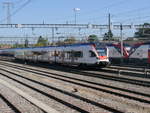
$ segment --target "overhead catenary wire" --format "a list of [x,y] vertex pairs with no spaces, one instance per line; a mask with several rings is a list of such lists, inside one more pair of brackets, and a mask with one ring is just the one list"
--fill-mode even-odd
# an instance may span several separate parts
[[[112,2],[110,4],[106,5],[104,7],[100,7],[92,10],[90,9],[90,11],[83,12],[84,13],[80,12],[81,14],[80,14],[80,17],[82,17],[82,18],[87,18],[87,15],[89,15],[91,17],[91,15],[96,14],[96,13],[99,13],[103,11],[103,9],[108,9],[108,8],[114,7],[123,4],[124,2],[127,2],[127,0],[120,0],[116,2],[116,1],[115,2]],[[74,18],[74,16],[69,16],[67,17],[68,19],[67,21],[69,20],[69,22],[73,22],[74,20],[72,18]],[[61,21],[67,18],[66,17],[63,18],[55,18],[54,20],[61,20]],[[71,20],[69,20],[71,18]],[[85,19],[84,20],[85,20]],[[87,20],[87,19],[86,19]]]
[[95,13],[99,13],[103,11],[102,9],[107,9],[120,5],[128,0],[119,0],[121,1],[114,2],[105,6],[101,8],[99,8],[92,10],[82,13],[82,15],[90,15]]
[[[130,15],[135,17],[135,13],[137,12],[138,13],[140,12],[140,13],[142,12],[145,11],[145,10],[148,11],[147,9],[150,9],[150,7],[149,6],[143,7],[142,8],[137,8],[132,10],[127,10],[127,11],[119,12],[119,13],[113,14],[111,16],[114,19],[114,18],[122,18],[122,16],[125,16],[125,15]],[[100,21],[100,16],[99,17],[95,17],[90,19],[95,19],[96,20],[96,19],[99,21]],[[100,13],[95,10],[96,13]],[[120,3],[124,1],[120,1]],[[142,17],[139,17],[139,18],[142,18]],[[115,4],[114,4],[115,7]],[[121,15],[123,15],[121,16]],[[93,14],[93,13],[92,14]],[[143,13],[142,13],[143,14]],[[82,15],[82,14],[81,15]],[[87,17],[86,18],[87,18]],[[87,20],[87,19],[86,19]]]
[[[12,13],[8,16],[10,17],[12,17],[20,11],[25,7],[32,1],[30,0],[28,0],[24,3]],[[3,21],[7,20],[8,17],[6,18],[2,18],[4,19],[0,20],[0,23],[5,22]]]
[[16,4],[14,5],[22,3],[22,2],[26,0],[17,0],[12,3]]
[[[132,13],[138,12],[140,11],[140,12],[145,10],[150,9],[150,7],[148,6],[146,7],[138,8],[131,10],[129,10],[121,12],[114,14],[113,13],[113,17],[120,17],[120,15],[128,15]],[[132,14],[132,15],[133,15],[134,14]]]
[[150,18],[150,15],[146,15],[146,16],[139,17],[139,16],[132,18],[128,18],[124,20],[122,20],[122,22],[133,21],[137,21],[135,20],[140,19],[144,18],[142,19],[149,18]]

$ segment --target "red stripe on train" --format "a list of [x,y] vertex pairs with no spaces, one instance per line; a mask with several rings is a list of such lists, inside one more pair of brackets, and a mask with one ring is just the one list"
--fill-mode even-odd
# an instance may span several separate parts
[[104,60],[102,59],[107,59],[107,56],[99,56],[99,59]]

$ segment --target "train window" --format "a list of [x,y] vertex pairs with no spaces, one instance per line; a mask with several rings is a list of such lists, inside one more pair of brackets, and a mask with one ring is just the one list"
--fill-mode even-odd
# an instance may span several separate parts
[[103,56],[107,55],[107,53],[106,49],[98,49],[97,52],[99,56]]
[[63,51],[61,54],[61,57],[65,57],[65,53]]
[[90,57],[96,57],[96,55],[93,51],[89,51],[90,53]]
[[51,53],[51,56],[55,56],[55,52],[53,51],[49,52]]
[[71,57],[71,52],[69,51],[65,52],[67,53],[67,59],[70,59]]
[[61,55],[61,52],[59,51],[55,51],[55,56],[57,57]]
[[83,52],[79,51],[75,51],[74,53],[74,57],[83,57]]

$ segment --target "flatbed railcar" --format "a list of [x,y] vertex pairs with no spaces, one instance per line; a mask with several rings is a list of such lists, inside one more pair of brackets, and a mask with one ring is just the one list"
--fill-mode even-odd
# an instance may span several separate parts
[[[19,48],[13,49],[14,54],[14,58],[17,60],[29,61],[38,62],[56,63],[58,64],[69,65],[86,66],[95,66],[104,67],[108,66],[110,62],[109,63],[108,52],[109,54],[108,49],[105,45],[99,43],[97,44],[89,43],[86,43],[82,44],[76,44],[60,46],[54,46],[42,47],[24,48]],[[12,48],[11,51],[12,53]],[[3,52],[5,52],[4,50]]]

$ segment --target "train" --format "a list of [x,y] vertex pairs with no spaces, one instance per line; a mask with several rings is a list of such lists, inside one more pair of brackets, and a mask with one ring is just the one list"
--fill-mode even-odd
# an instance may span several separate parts
[[120,64],[121,62],[121,58],[122,60],[123,58],[122,62],[123,61],[122,63],[127,64],[143,66],[149,66],[150,64],[150,42],[147,42],[143,43],[137,43],[131,46],[130,46],[126,44],[123,45],[123,56],[122,58],[121,51],[121,47],[119,43],[114,44],[112,43],[107,44],[107,48],[109,49],[109,59],[112,65],[113,64]]
[[[121,44],[119,43],[108,43],[107,45],[106,43],[108,50],[109,48],[109,59],[112,64],[116,64],[120,63],[122,58],[121,49]],[[130,46],[129,46],[125,44],[124,43],[123,50],[123,59],[125,62],[128,58],[130,49]]]
[[134,45],[133,46],[130,51],[129,54],[129,58],[128,56],[129,62],[129,63],[141,65],[149,65],[150,63],[150,42],[147,42],[143,43],[138,43]]
[[109,57],[109,53],[108,49],[104,44],[100,43],[83,43],[81,44],[76,44],[57,46],[38,47],[21,48],[7,49],[0,50],[0,54],[6,56],[6,55],[11,56],[12,56],[16,59],[15,60],[29,61],[36,62],[40,62],[55,63],[65,65],[73,65],[85,67],[86,66],[94,66],[105,67],[109,65],[110,64]]
[[[120,64],[122,59],[121,52],[121,48],[120,43],[83,43],[79,44],[75,44],[58,46],[36,47],[22,48],[20,48],[0,49],[0,56],[7,56],[12,57],[16,60],[20,60],[26,62],[43,62],[67,65],[73,65],[85,67],[88,66],[93,66],[106,67],[110,65],[111,64]],[[150,42],[145,42],[147,43],[138,43],[132,46],[130,46],[126,44],[124,44],[123,49],[123,62],[124,64],[143,65],[149,65],[150,63]]]

